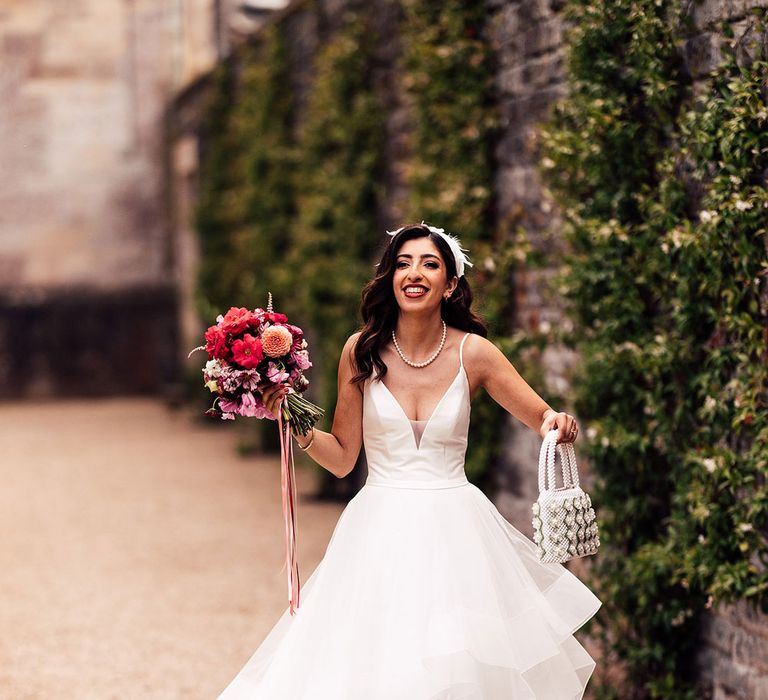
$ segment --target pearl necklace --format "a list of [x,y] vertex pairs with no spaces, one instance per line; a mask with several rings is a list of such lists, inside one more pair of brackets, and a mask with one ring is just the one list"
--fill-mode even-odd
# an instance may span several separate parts
[[420,368],[432,363],[441,351],[444,345],[447,333],[447,326],[444,320],[441,319],[443,327],[441,342],[436,352],[426,361],[419,363],[413,362],[406,358],[399,346],[396,338],[394,328],[392,331],[392,338],[396,350],[405,363],[411,366]]

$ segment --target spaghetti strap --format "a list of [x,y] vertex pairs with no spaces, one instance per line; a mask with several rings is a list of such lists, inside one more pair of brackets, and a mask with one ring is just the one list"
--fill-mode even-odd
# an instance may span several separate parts
[[460,367],[463,367],[463,347],[467,337],[471,334],[471,332],[467,332],[462,339],[460,345]]

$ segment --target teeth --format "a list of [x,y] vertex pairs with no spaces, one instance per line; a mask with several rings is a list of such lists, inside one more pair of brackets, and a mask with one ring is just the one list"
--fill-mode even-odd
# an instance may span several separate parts
[[413,293],[420,293],[425,292],[427,291],[423,288],[417,287],[407,287],[404,292]]

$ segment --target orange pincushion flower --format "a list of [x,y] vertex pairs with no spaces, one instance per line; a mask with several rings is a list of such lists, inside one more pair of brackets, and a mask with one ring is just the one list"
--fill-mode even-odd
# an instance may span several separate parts
[[284,326],[276,324],[265,329],[261,335],[263,353],[270,357],[281,357],[289,352],[293,342],[293,337],[290,331]]

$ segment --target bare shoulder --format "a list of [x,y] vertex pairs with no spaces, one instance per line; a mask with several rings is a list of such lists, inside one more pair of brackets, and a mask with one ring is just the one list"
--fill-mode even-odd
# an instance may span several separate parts
[[[340,378],[347,383],[357,372],[356,365],[354,359],[354,353],[357,342],[361,334],[361,330],[351,334],[345,342],[341,352],[339,372]],[[355,388],[362,394],[362,390],[358,384]]]
[[475,387],[485,386],[488,375],[499,367],[500,363],[507,361],[501,350],[491,340],[476,333],[470,333],[465,342],[462,355],[466,369],[472,380],[471,384]]
[[342,351],[342,358],[345,358],[349,361],[352,357],[358,340],[361,334],[361,331],[356,331],[349,336],[345,342]]
[[350,335],[347,341],[347,343],[352,343],[352,344],[356,343],[360,336],[362,332],[363,331],[356,331]]
[[474,364],[487,358],[494,350],[498,351],[498,348],[488,339],[476,333],[469,332],[463,346],[463,359],[468,360]]

